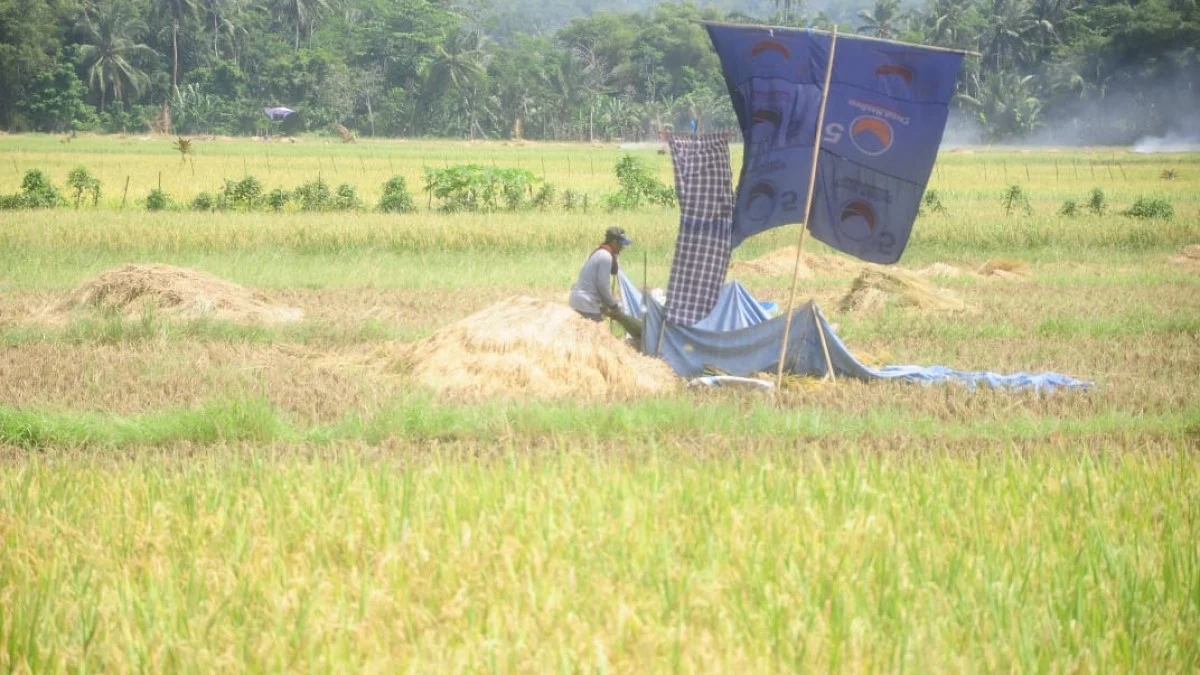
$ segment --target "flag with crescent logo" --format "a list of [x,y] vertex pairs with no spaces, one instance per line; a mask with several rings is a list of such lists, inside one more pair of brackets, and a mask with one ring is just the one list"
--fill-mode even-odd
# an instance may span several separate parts
[[743,133],[745,149],[733,215],[733,246],[762,231],[785,224],[805,222],[815,238],[837,249],[867,261],[887,264],[897,262],[906,246],[940,145],[963,53],[850,36],[838,36],[826,108],[811,213],[803,214],[812,163],[812,153],[832,35],[807,30],[707,24]]

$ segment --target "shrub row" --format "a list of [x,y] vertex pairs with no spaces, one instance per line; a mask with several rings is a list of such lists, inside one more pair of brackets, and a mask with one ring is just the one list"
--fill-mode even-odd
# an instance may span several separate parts
[[[424,176],[430,209],[436,197],[438,209],[445,212],[491,212],[560,207],[564,210],[588,209],[588,195],[569,189],[559,194],[554,186],[525,169],[488,167],[470,164],[437,169],[427,168]],[[283,188],[266,189],[256,176],[249,175],[237,181],[228,180],[215,192],[201,192],[188,203],[177,202],[160,188],[152,189],[145,199],[145,209],[152,211],[189,209],[196,211],[347,211],[367,209],[353,185],[343,184],[334,188],[319,177],[290,191]],[[619,190],[601,197],[601,206],[608,210],[631,210],[649,206],[667,207],[675,204],[675,192],[656,178],[641,160],[626,154],[615,167]],[[53,208],[67,205],[67,201],[42,171],[27,171],[19,194],[0,196],[0,209]],[[417,209],[403,177],[396,176],[385,182],[377,210],[388,213],[409,213]],[[76,209],[86,200],[96,207],[101,195],[101,183],[83,167],[78,167],[69,174],[68,183]]]

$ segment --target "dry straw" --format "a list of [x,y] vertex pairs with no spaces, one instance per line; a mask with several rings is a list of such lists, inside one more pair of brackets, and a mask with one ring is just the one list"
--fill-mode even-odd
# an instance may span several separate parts
[[1021,279],[1029,276],[1028,264],[1024,261],[1015,259],[999,258],[986,261],[978,270],[979,275],[1001,278]]
[[[732,264],[729,271],[731,275],[748,274],[770,277],[791,276],[795,265],[797,246],[788,246],[748,261],[739,261]],[[843,256],[805,253],[802,257],[799,278],[812,278],[818,275],[854,274],[862,265]]]
[[86,309],[117,313],[132,317],[149,310],[184,319],[208,318],[238,322],[267,323],[285,323],[303,319],[303,310],[274,304],[266,295],[201,271],[161,264],[128,264],[118,268],[106,271],[81,286],[56,305],[43,317],[50,320],[64,319],[77,310]]
[[677,386],[677,377],[663,361],[646,357],[612,335],[607,324],[588,321],[566,306],[529,297],[514,297],[484,309],[407,348],[394,366],[407,370],[417,382],[449,399],[471,401],[491,399],[566,399],[586,401],[633,398],[667,393]]
[[1177,255],[1171,257],[1171,261],[1180,264],[1200,264],[1200,244],[1193,244],[1182,248]]
[[969,308],[957,294],[945,289],[938,289],[916,274],[896,268],[864,267],[840,303],[839,308],[841,312],[858,312],[875,310],[886,305],[917,308],[926,311],[963,311]]

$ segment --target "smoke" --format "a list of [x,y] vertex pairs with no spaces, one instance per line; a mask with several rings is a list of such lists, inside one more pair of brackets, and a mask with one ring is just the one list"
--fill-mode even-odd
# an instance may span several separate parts
[[941,151],[948,151],[970,146],[981,145],[985,143],[985,130],[976,119],[967,112],[960,109],[951,108],[949,114],[940,146]]
[[1187,134],[1180,132],[1172,131],[1163,136],[1146,136],[1134,143],[1134,153],[1165,153],[1200,152],[1200,134]]

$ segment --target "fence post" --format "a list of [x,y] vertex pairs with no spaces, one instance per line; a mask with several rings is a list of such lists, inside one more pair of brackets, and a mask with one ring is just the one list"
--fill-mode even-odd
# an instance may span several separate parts
[[128,191],[130,182],[130,177],[131,176],[127,175],[123,192],[121,203],[121,209],[125,208],[127,196]]

